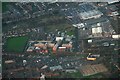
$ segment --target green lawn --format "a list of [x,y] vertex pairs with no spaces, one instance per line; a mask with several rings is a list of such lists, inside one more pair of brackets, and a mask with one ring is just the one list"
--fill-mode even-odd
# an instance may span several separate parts
[[63,23],[61,24],[57,24],[49,25],[45,27],[46,32],[55,32],[56,28],[57,29],[62,32],[64,32],[66,30],[68,32],[70,33],[67,33],[71,35],[72,33],[73,32],[69,30],[73,29],[72,25],[71,25],[67,23]]
[[12,37],[7,39],[6,46],[6,51],[11,52],[23,52],[24,49],[27,41],[28,39],[28,37],[26,36],[23,36],[19,37]]
[[77,72],[67,73],[62,73],[62,78],[82,78],[83,77],[81,73],[78,71]]
[[72,36],[70,35],[74,35],[74,31],[70,31],[66,33],[68,34],[66,35]]
[[[87,78],[88,80],[91,78],[103,78],[105,77],[101,74],[103,73],[96,73],[98,74],[94,74],[89,76],[85,76],[82,78]],[[88,78],[89,78],[89,79],[88,79]]]
[[7,5],[10,3],[6,2],[2,2],[2,12],[4,12],[8,10]]
[[82,74],[78,71],[79,72],[68,73],[68,76],[71,78],[82,78]]

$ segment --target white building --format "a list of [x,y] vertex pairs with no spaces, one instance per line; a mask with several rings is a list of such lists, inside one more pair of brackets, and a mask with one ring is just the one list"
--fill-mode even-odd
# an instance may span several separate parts
[[56,41],[63,40],[63,37],[56,37]]
[[55,70],[59,70],[63,69],[62,66],[59,65],[57,66],[50,67],[50,70],[55,71]]
[[112,38],[117,39],[119,39],[120,37],[120,35],[112,35]]

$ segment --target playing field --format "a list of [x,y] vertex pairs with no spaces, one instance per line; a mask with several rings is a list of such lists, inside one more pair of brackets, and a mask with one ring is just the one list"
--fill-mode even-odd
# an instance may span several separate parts
[[27,36],[22,36],[20,37],[16,37],[8,38],[6,44],[6,51],[11,52],[23,52],[24,49],[27,42],[28,38]]
[[2,12],[6,12],[8,9],[7,5],[11,3],[8,2],[2,2]]

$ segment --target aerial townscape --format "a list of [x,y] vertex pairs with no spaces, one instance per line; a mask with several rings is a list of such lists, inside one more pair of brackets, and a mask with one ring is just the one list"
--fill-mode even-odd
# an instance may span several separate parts
[[2,33],[0,34],[2,37],[2,64],[0,67],[2,66],[2,78],[8,78],[9,80],[13,80],[13,78],[20,78],[20,80],[52,80],[50,79],[57,80],[61,79],[68,80],[78,80],[82,79],[89,80],[93,79],[94,80],[102,78],[116,78],[115,80],[120,77],[120,64],[119,66],[120,60],[120,21],[120,4],[119,0],[111,2],[111,0],[107,2],[2,2]]

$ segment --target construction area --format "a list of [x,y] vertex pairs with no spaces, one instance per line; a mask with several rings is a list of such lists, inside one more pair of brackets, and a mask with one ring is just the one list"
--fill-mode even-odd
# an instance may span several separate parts
[[81,74],[84,76],[88,76],[92,75],[103,72],[107,72],[109,70],[102,64],[97,64],[93,65],[86,65],[81,67],[80,70]]

